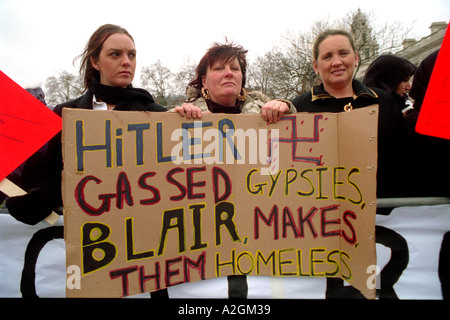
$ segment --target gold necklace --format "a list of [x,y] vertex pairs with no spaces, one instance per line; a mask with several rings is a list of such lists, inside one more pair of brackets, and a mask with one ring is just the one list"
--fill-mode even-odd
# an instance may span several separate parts
[[345,105],[343,109],[345,110],[343,111],[349,112],[347,111],[352,111],[353,107],[352,108],[351,102],[349,103],[346,105]]

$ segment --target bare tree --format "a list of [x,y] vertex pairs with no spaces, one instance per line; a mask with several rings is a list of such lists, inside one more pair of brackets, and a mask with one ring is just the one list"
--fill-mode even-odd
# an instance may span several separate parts
[[141,75],[141,83],[142,87],[150,91],[157,103],[170,109],[171,108],[182,103],[185,99],[185,94],[188,83],[195,77],[195,70],[196,66],[188,58],[178,72],[174,73],[168,68],[164,66],[160,60],[153,64],[142,68]]
[[181,68],[175,75],[174,82],[176,93],[184,96],[185,94],[186,89],[189,83],[190,82],[195,78],[196,74],[196,64],[195,64],[188,58],[187,58]]
[[359,9],[347,14],[344,18],[331,21],[318,21],[312,24],[309,31],[288,32],[283,38],[280,45],[274,47],[264,55],[256,58],[255,62],[249,65],[249,87],[260,91],[274,98],[282,98],[291,99],[309,90],[311,86],[317,84],[319,80],[317,79],[313,70],[312,51],[314,42],[318,34],[327,29],[342,29],[351,33],[355,40],[356,49],[360,57],[360,64],[367,64],[381,53],[394,52],[398,50],[402,44],[403,39],[407,38],[411,28],[406,28],[396,22],[380,26],[374,25],[375,17],[371,14],[364,14]]
[[257,57],[254,63],[250,64],[249,69],[249,85],[251,89],[259,90],[273,98],[279,98],[292,99],[310,89],[311,85],[314,81],[314,74],[312,62],[312,51],[313,43],[318,33],[329,28],[336,27],[327,22],[320,21],[313,24],[310,32],[289,32],[283,37],[280,46],[275,46],[263,56]]
[[152,94],[154,98],[157,103],[163,106],[168,106],[171,97],[174,93],[173,82],[175,77],[173,73],[166,67],[162,63],[159,59],[157,62],[149,66],[143,67],[141,73],[141,84],[143,88],[147,90]]
[[[247,74],[247,88],[261,91],[272,98],[282,98],[291,99],[307,91],[318,82],[313,70],[312,53],[313,44],[318,34],[326,29],[343,29],[350,32],[355,40],[356,49],[360,55],[359,73],[356,78],[361,78],[366,67],[377,55],[384,53],[394,53],[399,50],[404,39],[408,37],[412,26],[404,27],[399,22],[394,22],[380,26],[375,24],[376,19],[372,13],[367,14],[358,9],[348,13],[345,17],[332,21],[318,21],[312,24],[309,29],[286,33],[282,38],[281,43],[249,63]],[[141,86],[151,92],[157,103],[170,108],[181,103],[185,98],[185,91],[188,84],[195,76],[195,66],[188,58],[178,72],[174,73],[159,60],[154,64],[142,68],[141,77]],[[82,94],[83,88],[82,79],[63,70],[57,77],[49,77],[46,82],[46,96],[49,104],[54,105],[77,97]]]
[[52,76],[48,78],[45,83],[46,99],[48,105],[54,106],[61,103],[74,99],[82,95],[84,88],[83,80],[81,76],[77,76],[70,73],[64,70],[57,76]]
[[268,52],[263,56],[258,56],[255,62],[249,65],[247,72],[247,87],[251,88],[251,89],[260,91],[266,95],[271,96],[275,94],[273,87],[274,84],[273,81],[275,77],[273,76],[276,72],[276,63],[270,63],[276,61],[276,54],[273,49],[272,51]]
[[359,9],[349,13],[342,21],[347,26],[346,28],[354,37],[356,49],[359,55],[360,62],[357,71],[357,78],[361,78],[363,73],[368,65],[378,56],[382,54],[398,52],[402,47],[403,40],[408,38],[413,26],[405,26],[400,23],[395,21],[389,24],[379,25],[376,24],[376,18],[373,12],[364,13]]

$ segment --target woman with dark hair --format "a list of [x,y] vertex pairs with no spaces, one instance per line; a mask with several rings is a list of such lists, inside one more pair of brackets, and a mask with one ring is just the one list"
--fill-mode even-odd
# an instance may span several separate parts
[[421,61],[414,75],[414,77],[409,94],[414,100],[414,110],[417,114],[420,111],[428,86],[438,55],[440,50],[438,49],[430,54]]
[[411,100],[409,100],[408,93],[411,88],[410,78],[413,76],[417,68],[414,64],[403,58],[389,54],[378,56],[372,63],[371,63],[365,73],[363,81],[364,84],[369,87],[375,87],[389,92],[397,103],[398,111],[404,116],[413,109]]
[[246,55],[247,51],[242,46],[231,43],[221,44],[215,43],[212,47],[208,49],[196,68],[196,77],[190,82],[186,91],[186,99],[184,105],[175,107],[174,110],[184,116],[196,118],[201,116],[201,112],[222,113],[261,113],[265,120],[269,122],[277,122],[286,113],[297,112],[290,101],[281,99],[273,100],[269,98],[260,92],[255,91],[249,92],[245,89],[246,79],[246,66],[247,68]]
[[55,107],[55,112],[60,116],[64,107],[92,109],[138,111],[166,111],[165,107],[157,105],[149,92],[143,89],[133,87],[132,82],[134,78],[136,66],[136,50],[134,40],[127,30],[119,26],[107,24],[98,28],[90,38],[82,54],[76,58],[81,58],[80,73],[84,76],[85,94],[79,98],[75,100],[67,102]]
[[[81,56],[80,73],[84,76],[85,92],[81,97],[56,106],[54,112],[60,116],[64,107],[100,110],[145,111],[163,112],[167,110],[156,103],[150,93],[143,89],[136,88],[132,86],[136,65],[136,50],[134,41],[130,34],[122,27],[110,24],[106,24],[98,28],[91,36]],[[50,214],[53,210],[61,213],[62,202],[61,187],[61,174],[63,167],[61,144],[61,132],[48,142],[48,150],[40,180],[33,187],[28,190],[26,195],[7,198],[6,205],[11,215],[17,220],[27,224],[36,224]]]
[[321,83],[302,95],[297,97],[292,101],[298,112],[342,112],[374,105],[379,105],[378,128],[378,160],[377,183],[377,197],[384,197],[400,196],[403,191],[403,182],[401,166],[404,162],[401,158],[404,138],[404,127],[402,123],[403,119],[399,114],[394,112],[395,108],[395,102],[390,94],[377,88],[370,88],[354,78],[355,71],[359,61],[359,57],[352,36],[344,30],[327,30],[317,36],[313,49],[313,68],[320,79]]

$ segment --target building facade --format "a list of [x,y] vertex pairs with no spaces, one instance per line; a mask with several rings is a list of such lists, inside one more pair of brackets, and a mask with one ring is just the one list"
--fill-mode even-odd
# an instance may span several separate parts
[[[413,63],[414,65],[418,66],[423,59],[433,52],[440,48],[448,26],[448,22],[433,22],[430,27],[430,34],[418,40],[412,39],[406,39],[403,41],[401,50],[393,53],[406,59]],[[370,64],[378,55],[373,56],[373,59],[362,59],[366,57],[368,50],[377,50],[376,43],[372,43],[365,48],[359,49],[359,52],[361,56],[361,64],[355,78],[362,80],[363,77],[366,70]],[[367,32],[371,32],[369,28]]]

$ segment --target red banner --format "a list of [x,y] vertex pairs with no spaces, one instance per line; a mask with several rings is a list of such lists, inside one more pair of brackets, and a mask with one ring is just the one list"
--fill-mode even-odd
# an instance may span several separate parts
[[62,124],[61,118],[55,114],[46,106],[0,71],[0,148],[1,152],[0,163],[0,181],[21,164],[40,148],[50,139],[61,130]]
[[449,61],[450,57],[450,41],[449,28],[447,30],[437,58],[424,100],[416,126],[416,131],[419,133],[447,139],[450,139],[450,65]]

